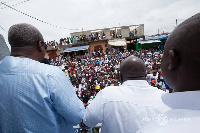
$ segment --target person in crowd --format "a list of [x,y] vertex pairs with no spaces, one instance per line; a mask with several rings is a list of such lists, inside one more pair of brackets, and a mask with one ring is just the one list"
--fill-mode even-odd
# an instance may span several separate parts
[[[161,89],[163,90],[167,90],[167,84],[164,85],[165,82],[160,74],[161,73],[160,66],[160,57],[156,59],[152,57],[143,56],[145,53],[145,51],[155,51],[150,49],[148,50],[138,50],[141,52],[139,52],[132,50],[130,51],[117,48],[112,48],[111,52],[107,53],[105,52],[100,54],[100,56],[87,57],[86,55],[72,56],[74,55],[62,55],[58,61],[53,61],[51,60],[50,64],[56,66],[61,66],[68,75],[73,85],[75,85],[77,80],[80,87],[81,86],[81,82],[87,83],[89,90],[93,85],[96,86],[101,84],[99,83],[103,83],[103,86],[100,87],[100,91],[101,90],[108,86],[112,85],[112,86],[116,85],[117,87],[120,83],[119,78],[119,71],[120,73],[119,67],[122,60],[124,60],[124,54],[125,52],[127,57],[128,56],[133,55],[140,58],[145,62],[146,66],[147,76],[147,80],[149,84],[154,86],[157,87],[158,82],[157,84],[157,79],[160,78],[162,85]],[[152,76],[156,82],[155,81],[156,84],[152,84],[151,82]],[[161,53],[163,52],[161,51],[157,52],[157,51],[154,52]],[[157,74],[154,77],[153,74]],[[79,95],[80,99],[81,95]]]
[[63,72],[59,68],[49,65],[41,63],[43,61],[45,53],[45,45],[43,37],[39,30],[35,27],[29,24],[22,23],[11,26],[8,32],[8,40],[11,46],[11,56],[4,57],[0,64],[0,87],[1,91],[0,104],[0,133],[17,132],[29,132],[46,133],[44,132],[53,133],[69,133],[73,132],[73,126],[77,125],[81,120],[83,116],[84,112],[84,108],[83,103],[79,100],[74,91],[71,83]]
[[171,109],[164,114],[166,123],[162,126],[157,126],[159,125],[153,124],[148,126],[144,129],[140,131],[145,133],[149,132],[160,133],[160,132],[165,133],[177,133],[182,132],[180,133],[196,132],[194,133],[200,132],[200,125],[199,127],[200,119],[200,102],[198,102],[200,99],[200,80],[199,76],[200,74],[199,70],[200,66],[200,39],[199,35],[200,31],[200,13],[199,13],[189,18],[182,23],[172,32],[165,45],[164,52],[161,63],[162,75],[166,82],[170,87],[174,88],[174,93],[170,93],[162,95],[162,100],[164,104],[171,108]]
[[[146,124],[143,118],[150,117],[154,117],[158,113],[165,112],[169,108],[163,105],[161,101],[161,95],[165,92],[154,87],[150,86],[146,80],[146,68],[144,62],[140,59],[132,55],[128,57],[121,63],[120,68],[120,77],[122,86],[110,86],[100,91],[92,102],[87,107],[83,119],[83,121],[87,126],[92,127],[96,126],[98,123],[102,123],[101,132],[104,133],[124,133],[129,132],[133,133],[136,132]],[[158,108],[164,109],[157,111]]]
[[44,58],[42,62],[42,63],[50,65],[50,61],[46,58]]
[[88,106],[88,102],[90,99],[91,95],[91,91],[89,90],[85,91],[87,90],[83,91],[84,92],[85,92],[83,96],[82,95],[83,99],[83,103],[86,109],[87,104]]

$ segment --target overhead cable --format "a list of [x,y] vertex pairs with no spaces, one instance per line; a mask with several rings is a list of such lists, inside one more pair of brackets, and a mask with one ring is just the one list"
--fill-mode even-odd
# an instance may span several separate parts
[[47,22],[32,16],[28,14],[14,8],[8,5],[3,2],[0,2],[2,4],[9,8],[22,14],[36,20],[49,25],[54,27],[62,29],[67,29],[64,27],[58,26]]
[[[16,4],[11,5],[11,6],[15,6],[26,2],[30,0],[26,0],[21,2],[20,2]],[[5,1],[3,5],[6,3],[12,1],[10,0],[6,2]],[[5,9],[7,6],[0,8],[1,9]],[[1,2],[1,4],[2,4],[2,3]]]

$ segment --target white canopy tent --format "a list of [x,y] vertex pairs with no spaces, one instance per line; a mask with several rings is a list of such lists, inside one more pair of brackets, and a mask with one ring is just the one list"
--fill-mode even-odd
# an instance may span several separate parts
[[108,41],[108,45],[115,46],[126,46],[126,42],[125,39],[121,39],[117,40],[110,40]]
[[157,43],[159,43],[162,41],[158,40],[146,40],[144,41],[140,41],[137,43],[144,44]]

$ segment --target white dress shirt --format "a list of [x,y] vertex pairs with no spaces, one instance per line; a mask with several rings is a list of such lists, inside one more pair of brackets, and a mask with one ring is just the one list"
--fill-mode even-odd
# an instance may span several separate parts
[[163,103],[171,108],[172,109],[163,114],[162,118],[160,119],[159,123],[152,123],[139,131],[137,132],[140,133],[199,133],[200,131],[200,125],[199,127],[200,121],[200,91],[188,91],[184,92],[178,92],[166,94],[163,94],[162,99]]
[[[86,125],[90,127],[93,127],[99,123],[103,123],[101,129],[102,133],[133,133],[151,121],[146,121],[146,119],[155,117],[159,114],[164,112],[169,109],[169,108],[162,103],[161,99],[161,95],[165,92],[154,87],[150,86],[146,80],[129,80],[124,82],[121,86],[112,86],[106,88],[98,93],[96,97],[86,109],[83,120]],[[158,111],[161,107],[163,109]]]

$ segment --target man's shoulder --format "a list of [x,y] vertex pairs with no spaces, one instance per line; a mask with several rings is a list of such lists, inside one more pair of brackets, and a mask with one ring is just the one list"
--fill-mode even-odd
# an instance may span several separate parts
[[107,87],[106,87],[102,90],[100,91],[103,93],[113,93],[115,90],[116,92],[119,86],[109,86]]
[[117,88],[120,86],[110,86],[106,87],[97,94],[99,96],[101,96],[107,99],[108,98],[110,98],[114,95],[116,95],[116,93],[119,89]]
[[59,68],[55,66],[50,65],[42,63],[39,63],[38,61],[37,66],[38,70],[39,69],[41,73],[46,73],[48,75],[53,75],[51,76],[57,75],[64,74],[64,72],[61,72],[63,71]]
[[121,86],[109,86],[105,88],[98,93],[97,96],[98,97],[107,101],[107,102],[110,101],[124,101],[128,97],[130,96],[126,95],[126,91],[128,90],[121,88]]
[[163,114],[159,115],[158,119],[162,121],[153,122],[148,125],[147,125],[143,128],[138,131],[138,133],[147,133],[151,132],[158,133],[182,133],[195,132],[199,132],[200,130],[200,125],[199,127],[200,119],[199,115],[200,111],[198,110],[169,110]]
[[14,69],[12,70],[20,73],[24,73],[41,74],[53,74],[51,75],[57,74],[63,71],[61,70],[57,67],[42,63],[39,62],[28,58],[23,58],[15,57],[9,56],[11,57],[7,57],[4,63],[8,65],[9,65],[10,69]]

